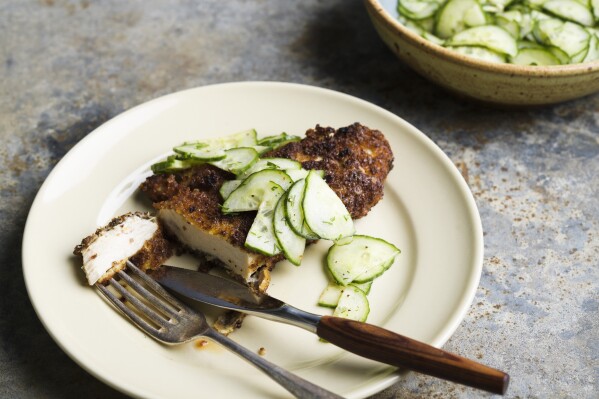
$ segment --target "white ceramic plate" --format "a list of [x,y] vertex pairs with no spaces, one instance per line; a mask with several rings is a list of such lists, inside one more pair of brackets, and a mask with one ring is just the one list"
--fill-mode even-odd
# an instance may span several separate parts
[[[152,398],[196,398],[208,391],[213,398],[243,398],[288,397],[287,392],[244,361],[213,343],[201,347],[193,343],[172,347],[163,346],[143,334],[103,301],[96,291],[86,285],[78,262],[71,253],[74,246],[113,216],[129,210],[150,208],[134,190],[148,173],[148,166],[184,140],[225,135],[255,127],[261,136],[285,132],[300,135],[317,124],[341,127],[357,121],[384,132],[395,153],[395,165],[387,181],[384,198],[367,217],[357,222],[358,232],[383,237],[403,249],[395,265],[372,285],[369,322],[440,347],[456,329],[472,301],[481,272],[483,250],[482,229],[476,206],[468,187],[450,160],[421,132],[394,114],[354,97],[324,89],[286,83],[252,82],[209,86],[176,93],[140,105],[107,122],[83,139],[60,161],[41,188],[30,211],[24,235],[23,266],[29,296],[44,326],[66,353],[97,378],[132,396]],[[266,358],[322,386],[350,398],[366,397],[388,387],[400,377],[392,368],[348,354],[298,328],[249,317],[232,338],[252,350],[266,349]],[[314,305],[326,282],[321,259],[328,246],[323,242],[309,248],[301,268],[284,263],[276,268],[269,294],[306,310],[327,315],[328,311]]]

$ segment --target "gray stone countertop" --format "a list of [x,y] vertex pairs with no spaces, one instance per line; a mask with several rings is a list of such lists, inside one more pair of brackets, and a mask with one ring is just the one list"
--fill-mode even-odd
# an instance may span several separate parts
[[[453,97],[400,64],[378,38],[360,0],[299,1],[251,0],[144,0],[3,0],[0,4],[0,221],[0,398],[118,398],[124,396],[91,376],[61,351],[42,326],[30,304],[22,276],[20,250],[25,221],[34,196],[51,169],[72,146],[104,122],[131,107],[164,94],[213,83],[254,80],[274,80],[315,85],[351,94],[390,110],[422,130],[446,152],[467,179],[481,213],[485,239],[484,269],[474,302],[445,349],[508,371],[513,379],[506,398],[599,398],[599,95],[549,107],[516,110],[494,109]],[[378,398],[473,398],[493,396],[470,389],[408,372],[393,386],[374,396]]]

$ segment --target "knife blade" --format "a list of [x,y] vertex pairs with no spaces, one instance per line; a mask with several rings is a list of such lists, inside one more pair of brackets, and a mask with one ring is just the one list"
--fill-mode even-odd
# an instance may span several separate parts
[[509,375],[501,371],[374,325],[347,319],[325,315],[323,316],[303,311],[268,295],[256,293],[244,285],[228,279],[205,273],[165,265],[148,273],[152,278],[165,287],[187,298],[222,308],[233,310],[300,327],[314,333],[329,342],[337,346],[360,356],[401,368],[405,368],[425,374],[498,394],[504,394],[509,383]]

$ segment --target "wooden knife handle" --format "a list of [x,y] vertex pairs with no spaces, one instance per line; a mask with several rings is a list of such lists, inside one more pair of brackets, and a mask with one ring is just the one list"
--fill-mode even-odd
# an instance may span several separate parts
[[509,381],[509,375],[503,372],[412,339],[373,325],[342,318],[329,316],[322,316],[317,328],[317,335],[335,345],[366,358],[429,375],[498,394],[505,394]]

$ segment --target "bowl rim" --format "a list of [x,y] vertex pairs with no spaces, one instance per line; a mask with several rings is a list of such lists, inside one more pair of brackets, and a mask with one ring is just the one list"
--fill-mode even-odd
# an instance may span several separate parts
[[555,66],[524,66],[512,64],[493,63],[466,56],[429,41],[423,38],[406,27],[393,17],[383,6],[378,0],[364,0],[366,6],[371,8],[374,12],[374,16],[388,26],[396,31],[407,40],[420,47],[428,53],[432,53],[444,59],[455,64],[465,65],[481,70],[508,75],[517,75],[533,77],[550,77],[554,78],[567,77],[578,75],[584,75],[599,70],[599,60],[585,63],[572,64]]

